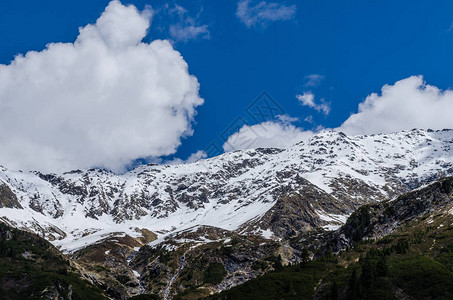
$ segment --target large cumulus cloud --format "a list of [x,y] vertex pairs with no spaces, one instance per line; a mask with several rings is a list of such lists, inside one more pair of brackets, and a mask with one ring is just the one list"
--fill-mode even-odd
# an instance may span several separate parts
[[124,6],[118,1],[111,1],[96,23],[79,29],[79,35],[74,43],[51,43],[41,52],[32,51],[16,57],[9,65],[0,65],[0,164],[16,169],[37,169],[45,171],[60,171],[78,168],[103,167],[121,172],[132,160],[141,157],[155,157],[174,153],[182,138],[192,133],[191,124],[196,113],[195,108],[204,102],[199,96],[199,84],[196,78],[189,74],[187,65],[180,53],[174,50],[168,41],[156,40],[148,44],[142,42],[151,23],[152,10],[139,11],[133,6]]

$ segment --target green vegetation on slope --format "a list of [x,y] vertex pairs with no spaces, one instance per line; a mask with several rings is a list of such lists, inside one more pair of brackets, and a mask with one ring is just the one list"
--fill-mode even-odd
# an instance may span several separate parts
[[64,258],[50,243],[39,237],[33,234],[12,228],[0,222],[0,299],[34,299],[51,298],[68,299],[72,296],[72,299],[105,299],[101,290],[95,287],[88,282],[82,279],[70,265],[69,261]]
[[[377,241],[371,240],[364,240],[338,255],[329,255],[316,259],[304,265],[296,265],[283,267],[278,270],[249,281],[241,285],[224,292],[208,297],[207,299],[362,299],[396,299],[400,298],[423,299],[453,299],[453,225],[453,217],[449,214],[440,214],[409,223],[395,233]],[[359,224],[366,223],[366,218],[357,218]],[[362,211],[362,216],[367,214]]]

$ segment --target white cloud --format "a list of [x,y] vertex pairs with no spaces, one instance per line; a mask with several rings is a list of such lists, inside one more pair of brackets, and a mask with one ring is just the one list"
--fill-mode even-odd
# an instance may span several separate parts
[[314,123],[313,117],[314,116],[310,115],[308,116],[303,120],[306,122],[311,124]]
[[133,6],[124,6],[118,1],[111,1],[95,24],[80,28],[80,33],[75,43],[51,43],[41,52],[30,51],[25,56],[19,55],[8,65],[0,65],[0,164],[16,169],[38,169],[44,171],[59,171],[97,166],[120,171],[133,160],[140,157],[155,157],[172,154],[180,144],[181,138],[192,134],[191,123],[196,113],[195,108],[204,102],[199,96],[199,84],[196,78],[188,73],[188,67],[180,53],[174,50],[168,41],[156,40],[148,44],[141,42],[147,32],[152,14],[150,9],[140,12]]
[[223,146],[224,151],[228,152],[231,151],[243,149],[266,147],[276,147],[281,148],[288,147],[301,141],[307,139],[313,135],[313,132],[309,131],[305,131],[301,128],[296,127],[291,123],[295,121],[295,118],[281,117],[279,121],[270,121],[250,126],[249,125],[245,125],[236,133],[230,136]]
[[296,98],[303,104],[301,105],[312,107],[310,108],[314,108],[316,105],[314,101],[314,94],[311,92],[305,92],[301,95],[296,95]]
[[307,82],[305,84],[306,87],[316,87],[320,85],[322,81],[325,77],[323,75],[315,74],[310,74],[306,76],[305,77],[305,78]]
[[175,164],[179,164],[192,163],[197,161],[201,159],[207,158],[207,153],[204,151],[200,150],[194,153],[193,153],[185,160],[178,158],[176,158],[170,161],[163,162],[161,161],[160,163],[170,164],[174,165]]
[[186,163],[191,163],[207,157],[207,153],[204,151],[200,150],[192,154],[186,159]]
[[315,95],[311,92],[305,92],[301,95],[296,95],[296,98],[300,101],[303,106],[307,106],[316,110],[316,111],[324,113],[326,115],[328,115],[330,111],[330,103],[325,102],[325,100],[321,99],[319,104],[315,102]]
[[298,118],[289,116],[290,115],[278,115],[277,117],[280,122],[284,124],[288,124],[296,122],[300,121],[299,120]]
[[[358,135],[378,133],[389,133],[416,128],[425,129],[453,129],[453,90],[447,90],[443,91],[436,87],[428,84],[424,81],[422,76],[413,76],[397,82],[393,85],[384,85],[380,94],[373,93],[366,98],[364,102],[360,103],[358,113],[351,115],[340,127],[333,129],[351,135]],[[237,133],[233,134],[223,146],[225,151],[250,148],[265,147],[288,147],[302,140],[309,139],[314,133],[322,130],[329,129],[319,126],[311,131],[306,131],[293,125],[294,118],[282,117],[279,121],[263,123],[251,126],[245,125]],[[317,106],[313,93],[307,92],[302,95],[298,95],[298,99],[305,105],[315,108]],[[304,118],[306,122],[313,122],[313,117]]]
[[364,102],[360,104],[358,113],[351,115],[337,130],[343,131],[348,134],[359,134],[386,133],[416,128],[429,129],[427,128],[436,129],[453,128],[453,91],[449,90],[443,91],[434,86],[429,85],[424,82],[422,76],[414,76],[401,80],[392,85],[387,85],[383,86],[380,95],[375,93],[368,96]]
[[274,2],[269,3],[265,1],[261,1],[255,4],[256,1],[248,0],[242,0],[238,2],[236,14],[240,21],[245,24],[248,28],[255,27],[266,27],[270,22],[282,20],[289,20],[293,19],[296,13],[296,5],[287,6],[287,5]]
[[187,10],[181,6],[175,4],[175,7],[169,10],[170,14],[176,14],[179,20],[178,23],[169,26],[169,33],[172,39],[176,41],[181,41],[186,42],[192,39],[202,38],[205,39],[210,39],[210,32],[207,25],[202,25],[198,24],[197,20],[202,10],[200,12],[196,18],[189,16]]
[[198,38],[198,37],[206,39],[210,39],[210,32],[207,25],[202,25],[198,26],[191,24],[178,24],[170,25],[169,31],[172,38],[176,41],[181,41],[186,42],[189,40]]

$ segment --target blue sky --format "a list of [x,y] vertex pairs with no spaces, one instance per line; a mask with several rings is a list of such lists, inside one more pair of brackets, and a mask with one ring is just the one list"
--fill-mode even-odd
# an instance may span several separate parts
[[[123,4],[134,4],[140,11],[151,5],[154,12],[151,26],[144,42],[150,42],[157,39],[170,39],[174,48],[180,52],[189,67],[189,72],[197,78],[200,85],[199,93],[205,104],[197,107],[193,125],[193,135],[184,138],[176,153],[164,157],[169,160],[175,157],[185,159],[193,153],[206,149],[213,141],[221,147],[224,142],[221,135],[239,117],[252,125],[258,123],[247,114],[247,108],[265,90],[281,108],[284,114],[299,120],[290,122],[302,130],[315,130],[320,127],[337,128],[352,114],[357,113],[359,103],[372,93],[379,93],[382,87],[414,75],[421,75],[428,84],[443,90],[449,89],[453,83],[451,72],[453,68],[453,1],[289,1],[276,3],[252,1],[247,3],[251,16],[267,9],[272,17],[257,17],[259,21],[240,19],[238,11],[238,1],[225,0],[211,1],[206,0],[175,2],[149,1],[122,1]],[[110,1],[3,1],[0,5],[0,64],[8,65],[17,53],[25,53],[31,50],[42,51],[50,42],[74,42],[79,33],[77,28],[95,23]],[[171,26],[192,27],[199,31],[191,36],[177,36],[170,31]],[[314,96],[315,103],[305,105],[296,97],[305,94]],[[328,107],[328,112],[320,108],[322,104]]]

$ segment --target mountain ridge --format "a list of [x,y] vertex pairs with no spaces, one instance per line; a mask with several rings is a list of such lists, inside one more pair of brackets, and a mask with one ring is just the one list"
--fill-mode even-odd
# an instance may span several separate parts
[[304,220],[296,220],[301,230],[307,225],[332,229],[338,228],[350,213],[360,205],[389,199],[441,177],[453,174],[453,130],[411,130],[390,134],[365,135],[350,137],[341,132],[323,131],[286,149],[264,148],[234,151],[223,155],[189,164],[177,165],[147,165],[137,167],[127,173],[118,175],[102,169],[79,170],[56,174],[44,174],[37,172],[10,171],[4,167],[0,167],[0,181],[14,193],[23,209],[0,208],[0,218],[12,226],[31,230],[45,237],[64,251],[72,252],[112,236],[125,234],[139,238],[141,229],[147,229],[161,236],[197,226],[204,225],[268,236],[283,237],[290,231],[279,226],[272,227],[266,219],[272,209],[283,209],[282,199],[297,198],[309,194],[314,195],[305,202],[306,211],[311,211]]

